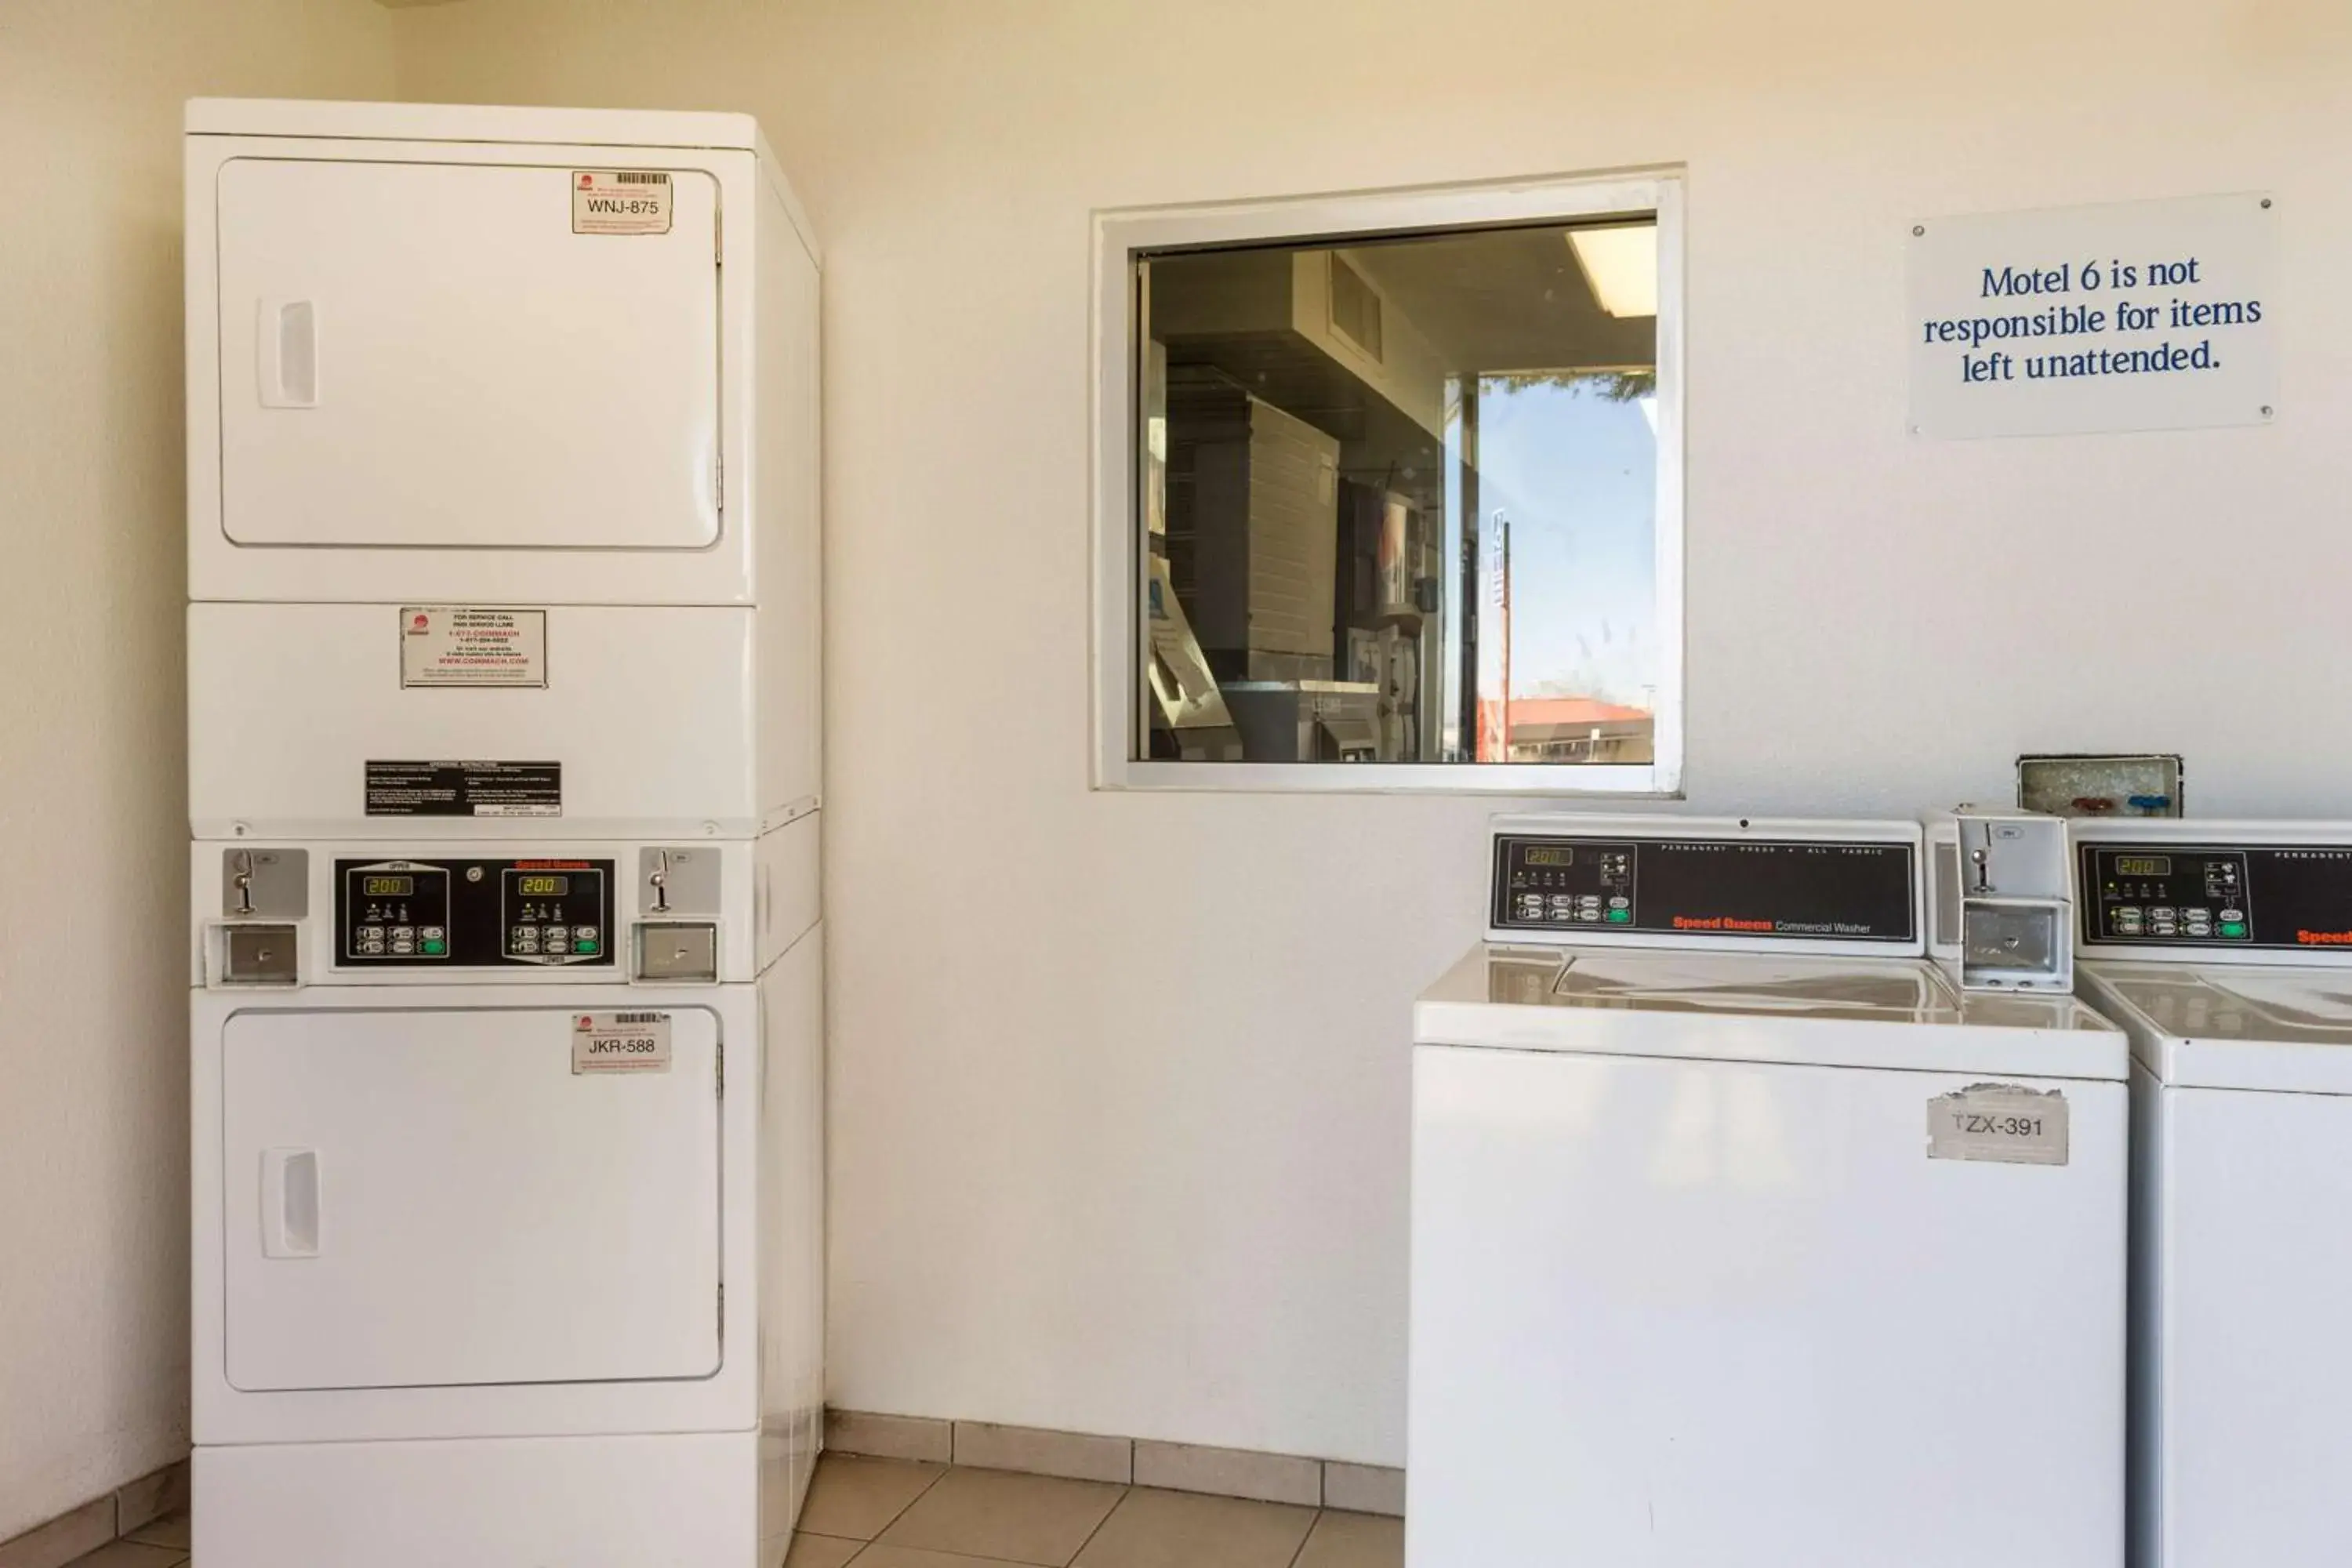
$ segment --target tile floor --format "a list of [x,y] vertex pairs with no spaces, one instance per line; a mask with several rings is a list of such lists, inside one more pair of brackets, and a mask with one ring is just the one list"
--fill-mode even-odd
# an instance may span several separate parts
[[188,1514],[184,1511],[155,1520],[75,1560],[67,1568],[176,1568],[190,1562],[190,1526]]
[[785,1568],[1001,1568],[1009,1563],[1059,1568],[1402,1568],[1403,1527],[1398,1519],[1112,1484],[895,1460],[826,1454],[822,1459]]
[[[1402,1568],[1402,1521],[1390,1518],[1113,1484],[829,1454],[823,1458],[785,1568]],[[188,1563],[189,1516],[182,1512],[153,1522],[78,1560],[68,1568],[175,1568]]]

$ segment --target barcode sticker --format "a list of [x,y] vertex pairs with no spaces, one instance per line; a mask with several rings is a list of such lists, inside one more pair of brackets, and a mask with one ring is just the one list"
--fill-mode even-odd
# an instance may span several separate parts
[[672,219],[672,186],[667,172],[592,170],[572,172],[572,231],[576,235],[614,236],[668,234]]
[[574,1015],[572,1058],[572,1073],[667,1073],[672,1066],[671,1016],[664,1011]]

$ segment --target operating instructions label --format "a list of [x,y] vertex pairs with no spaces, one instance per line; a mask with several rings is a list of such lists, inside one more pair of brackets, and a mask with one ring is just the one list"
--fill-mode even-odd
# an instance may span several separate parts
[[457,761],[369,761],[365,764],[365,816],[373,816],[558,817],[562,816],[562,764],[558,762]]
[[1940,437],[2054,435],[2259,425],[2277,417],[2279,301],[2276,297],[2279,216],[2274,197],[2259,193],[1928,219],[1912,226],[1909,242],[1910,429],[1916,437]]

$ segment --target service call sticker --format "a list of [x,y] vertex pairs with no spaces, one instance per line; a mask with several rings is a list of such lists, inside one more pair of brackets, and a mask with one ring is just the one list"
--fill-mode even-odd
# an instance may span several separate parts
[[581,1013],[573,1016],[572,1060],[573,1074],[669,1072],[672,1066],[671,1016],[666,1012]]
[[2038,1090],[2020,1085],[1982,1083],[1930,1099],[1927,1104],[1927,1158],[2062,1166],[2069,1160],[2069,1106],[2061,1089]]
[[539,609],[408,605],[400,608],[401,680],[403,688],[546,688],[546,611]]
[[572,231],[576,235],[622,236],[667,234],[672,223],[672,181],[668,172],[636,170],[589,170],[572,172]]

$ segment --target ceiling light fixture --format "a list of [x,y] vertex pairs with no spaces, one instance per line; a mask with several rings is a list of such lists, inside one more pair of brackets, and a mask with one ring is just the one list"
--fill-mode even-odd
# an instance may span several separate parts
[[1568,243],[1594,298],[1606,313],[1616,318],[1654,317],[1658,311],[1657,226],[1653,222],[1636,225],[1570,229]]

